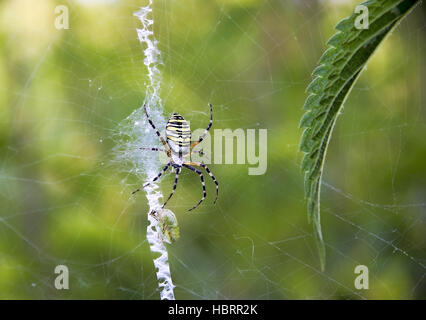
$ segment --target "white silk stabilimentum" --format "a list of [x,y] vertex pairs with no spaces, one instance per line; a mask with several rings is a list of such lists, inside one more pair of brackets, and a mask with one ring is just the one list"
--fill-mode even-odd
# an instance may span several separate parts
[[[147,68],[148,72],[149,83],[146,88],[146,97],[144,102],[149,108],[152,119],[157,125],[161,125],[165,123],[165,119],[162,115],[162,103],[159,95],[161,83],[161,74],[158,68],[160,62],[160,52],[157,46],[158,43],[154,36],[153,29],[153,15],[152,4],[153,0],[149,0],[149,4],[133,14],[142,22],[142,28],[137,30],[139,41],[146,46],[144,53],[145,57],[144,62]],[[147,240],[153,253],[157,253],[161,255],[153,260],[156,271],[160,295],[161,299],[174,300],[174,286],[172,282],[168,257],[168,253],[164,243],[165,239],[160,227],[159,222],[154,213],[162,212],[160,201],[163,197],[157,185],[153,184],[145,189],[146,195],[149,205],[148,218],[149,224],[147,228]],[[141,133],[135,140],[137,141],[147,135],[147,130],[152,130],[146,120],[142,106],[129,116],[137,128],[133,134]],[[142,169],[149,180],[158,173],[158,158],[156,154],[151,154],[151,158],[143,157]],[[159,143],[149,144],[151,139],[143,139],[144,144],[139,146],[151,146]],[[174,216],[172,212],[168,210],[168,214]]]

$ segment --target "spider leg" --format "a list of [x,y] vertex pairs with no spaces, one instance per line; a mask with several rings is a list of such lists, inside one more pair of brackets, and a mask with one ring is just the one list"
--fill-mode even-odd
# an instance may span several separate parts
[[191,143],[190,149],[194,148],[196,146],[203,141],[203,140],[212,126],[213,122],[213,115],[212,104],[209,103],[210,111],[210,120],[208,125],[203,135],[197,141],[192,144]]
[[144,105],[144,110],[147,117],[149,123],[156,133],[160,140],[162,144],[166,147],[168,153],[170,151],[168,147],[167,143],[161,135],[160,133],[154,124],[149,115],[147,111],[146,105]]
[[169,200],[170,200],[174,193],[177,187],[178,179],[181,169],[181,167],[177,167],[176,169],[176,173],[173,188],[171,194],[169,196],[162,206],[161,208],[163,209]]
[[208,166],[203,163],[193,162],[186,162],[183,164],[191,166],[199,166],[203,168],[204,168],[211,178],[215,184],[216,186],[216,197],[214,201],[214,205],[215,204],[218,198],[219,188],[219,184],[215,177],[212,173],[208,167]]
[[142,147],[138,149],[142,150],[157,151],[165,151],[164,149],[160,148],[152,148],[146,147]]
[[196,173],[200,176],[203,192],[203,196],[201,200],[194,206],[190,209],[189,210],[189,211],[193,210],[199,206],[206,197],[207,194],[206,191],[204,177],[201,171],[189,165],[185,164],[183,164],[184,167]]
[[[170,162],[165,165],[165,166],[155,178],[153,178],[151,182],[146,183],[141,187],[143,188],[147,187],[147,186],[156,181],[160,178],[163,173],[167,170],[170,165]],[[140,188],[136,189],[136,190],[132,192],[132,194],[136,194],[135,193],[140,191],[142,189]]]

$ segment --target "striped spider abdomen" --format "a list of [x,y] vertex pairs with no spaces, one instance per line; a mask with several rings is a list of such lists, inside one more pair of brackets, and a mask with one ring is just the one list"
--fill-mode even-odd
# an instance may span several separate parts
[[166,128],[166,139],[167,143],[172,151],[173,152],[183,156],[190,152],[191,136],[190,126],[188,122],[178,113],[173,113],[170,117],[167,123]]

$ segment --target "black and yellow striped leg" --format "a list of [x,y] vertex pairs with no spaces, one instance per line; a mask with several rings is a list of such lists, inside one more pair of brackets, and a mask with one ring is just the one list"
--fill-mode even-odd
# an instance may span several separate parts
[[167,199],[164,203],[161,208],[163,209],[169,200],[170,200],[174,193],[177,187],[178,180],[181,169],[181,167],[176,167],[176,173],[173,188],[171,193]]
[[149,115],[147,111],[146,105],[144,105],[144,110],[147,117],[149,123],[156,133],[160,140],[162,144],[166,147],[167,151],[168,153],[169,151],[169,149],[167,143],[161,135],[160,133],[154,124]]
[[[144,188],[146,187],[152,183],[156,181],[161,177],[164,172],[166,172],[166,171],[171,164],[169,163],[168,162],[165,166],[160,172],[152,181],[147,183],[142,186],[143,189]],[[135,193],[140,191],[142,189],[140,188],[138,188],[138,189],[132,192],[132,194],[136,194]]]
[[216,186],[216,197],[214,201],[214,205],[215,204],[218,198],[219,186],[219,184],[215,177],[212,173],[208,167],[208,166],[203,163],[193,162],[186,162],[183,164],[188,165],[195,166],[199,166],[203,168],[204,168],[211,178],[215,184]]
[[200,163],[200,166],[204,168],[211,178],[215,184],[216,186],[216,197],[214,201],[214,205],[215,204],[218,198],[219,188],[219,184],[215,177],[207,166],[206,164]]
[[199,206],[206,197],[207,196],[205,184],[204,177],[201,171],[189,165],[185,164],[183,164],[184,167],[196,173],[200,176],[203,192],[203,196],[201,200],[193,207],[190,209],[189,210],[189,211],[193,210]]
[[197,141],[190,145],[191,150],[193,148],[203,141],[208,132],[212,126],[213,122],[212,104],[209,103],[210,111],[210,120],[208,125],[203,135]]

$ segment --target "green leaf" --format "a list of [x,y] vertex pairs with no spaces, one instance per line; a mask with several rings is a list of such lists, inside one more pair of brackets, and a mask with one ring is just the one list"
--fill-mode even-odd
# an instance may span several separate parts
[[368,16],[369,24],[368,29],[357,29],[354,24],[359,14],[354,13],[349,17],[339,22],[336,27],[338,31],[328,42],[329,47],[320,58],[319,65],[313,72],[314,79],[309,85],[306,91],[310,94],[306,100],[304,107],[306,111],[300,123],[300,127],[304,128],[300,144],[300,150],[306,153],[303,158],[301,167],[305,175],[305,195],[307,199],[308,215],[308,220],[313,223],[314,235],[320,259],[321,269],[324,270],[325,264],[325,247],[322,235],[320,219],[320,191],[322,174],[326,153],[336,120],[351,89],[374,52],[384,39],[411,10],[418,4],[420,0],[371,0],[361,4],[368,8]]

